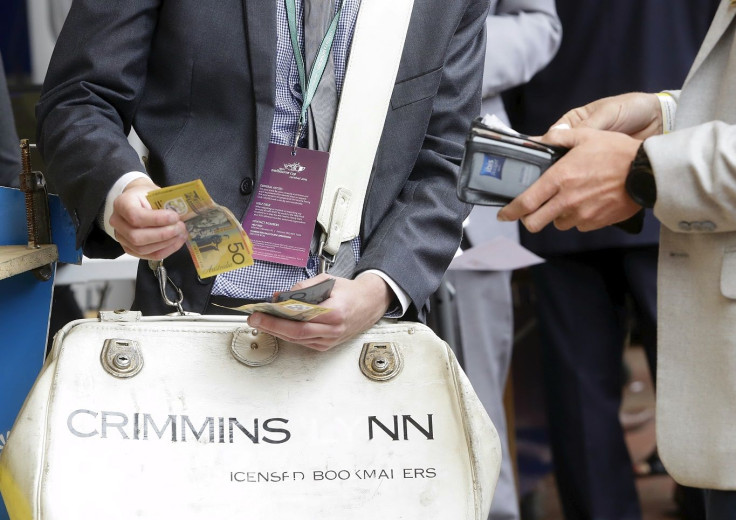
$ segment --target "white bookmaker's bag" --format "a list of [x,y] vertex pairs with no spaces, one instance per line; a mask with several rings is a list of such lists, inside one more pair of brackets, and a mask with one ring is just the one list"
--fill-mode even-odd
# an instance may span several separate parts
[[52,351],[11,432],[0,459],[0,487],[12,520],[92,520],[248,518],[351,520],[368,519],[486,519],[499,470],[500,448],[495,430],[448,346],[420,323],[384,321],[354,339],[323,353],[254,332],[237,316],[142,317],[137,312],[103,313],[100,319],[71,322],[57,336]]
[[[497,433],[448,345],[422,324],[386,320],[329,351],[319,352],[257,332],[246,325],[244,317],[191,315],[151,317],[127,311],[101,314],[100,319],[71,322],[57,334],[51,352],[18,417],[0,457],[0,490],[12,520],[181,520],[231,518],[290,520],[486,520],[499,471],[501,452]],[[324,232],[321,249],[324,259],[334,258],[341,243],[357,237],[367,185],[399,64],[414,0],[375,0],[361,3],[330,151],[330,158],[318,220]],[[161,268],[157,273],[164,289],[166,276]]]

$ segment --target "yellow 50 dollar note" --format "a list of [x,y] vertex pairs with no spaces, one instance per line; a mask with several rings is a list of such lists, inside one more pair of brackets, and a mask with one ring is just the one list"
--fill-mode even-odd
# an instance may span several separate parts
[[251,242],[240,223],[228,209],[215,203],[207,192],[201,180],[197,180],[152,191],[147,194],[147,198],[153,209],[170,209],[176,211],[186,226],[188,233],[187,246],[192,257],[198,274],[202,279],[253,264]]

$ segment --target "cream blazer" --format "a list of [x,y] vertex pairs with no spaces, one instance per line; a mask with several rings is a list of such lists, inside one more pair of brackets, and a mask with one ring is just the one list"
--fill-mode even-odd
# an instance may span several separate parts
[[681,91],[673,93],[678,99],[675,131],[648,139],[644,144],[656,175],[657,197],[654,213],[662,224],[658,281],[658,314],[657,439],[659,453],[670,474],[680,483],[703,488],[736,490],[736,27],[734,23],[736,8],[723,0]]

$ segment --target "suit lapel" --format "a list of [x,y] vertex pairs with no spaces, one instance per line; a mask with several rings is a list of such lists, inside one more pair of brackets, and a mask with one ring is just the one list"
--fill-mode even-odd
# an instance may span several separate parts
[[694,73],[700,67],[722,37],[736,16],[736,6],[731,6],[729,0],[723,0],[720,5],[701,47],[690,70],[685,83],[687,83]]
[[277,38],[277,2],[265,2],[249,0],[243,0],[245,19],[245,31],[247,43],[247,51],[252,79],[256,121],[255,165],[256,179],[260,177],[270,139],[274,111]]

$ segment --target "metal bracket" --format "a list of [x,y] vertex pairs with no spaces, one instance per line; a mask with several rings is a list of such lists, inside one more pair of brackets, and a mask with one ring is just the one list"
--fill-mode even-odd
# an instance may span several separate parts
[[[32,171],[30,153],[30,149],[34,147],[26,138],[20,141],[22,165],[22,171],[20,175],[20,189],[25,195],[26,214],[28,233],[28,249],[35,249],[47,244],[51,244],[51,232],[46,183],[43,174],[37,171]],[[33,269],[34,276],[41,281],[48,281],[53,276],[53,264],[48,264]]]
[[336,255],[332,255],[324,250],[325,240],[325,236],[324,233],[320,240],[317,256],[319,259],[319,273],[328,273],[334,264],[335,263]]
[[403,359],[396,344],[391,342],[373,342],[364,344],[360,358],[359,365],[363,374],[370,379],[376,381],[384,381],[389,380],[398,375],[403,367]]
[[[172,315],[179,315],[183,316],[191,313],[185,312],[181,304],[183,300],[183,293],[175,283],[168,276],[167,271],[163,264],[163,260],[153,261],[155,260],[149,260],[148,264],[159,282],[160,293],[165,304],[172,307],[174,307],[178,310]],[[167,290],[167,284],[171,286],[177,294],[176,299],[173,300],[168,297]]]
[[99,311],[99,318],[101,322],[137,322],[141,320],[142,314],[140,311],[131,311],[123,309],[119,309],[114,311]]

